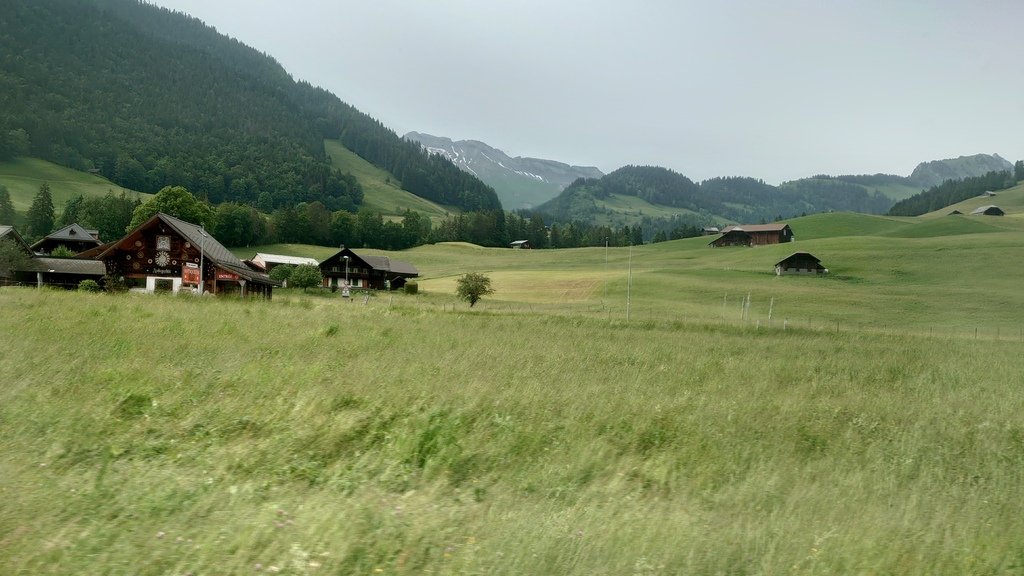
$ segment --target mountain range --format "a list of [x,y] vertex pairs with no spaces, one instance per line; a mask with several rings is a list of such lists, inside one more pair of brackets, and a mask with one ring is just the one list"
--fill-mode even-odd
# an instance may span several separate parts
[[573,166],[559,161],[525,157],[511,157],[502,151],[478,140],[457,140],[416,132],[408,132],[403,138],[419,143],[431,154],[445,157],[461,169],[476,176],[495,189],[505,209],[510,210],[532,208],[556,196],[567,186],[579,178],[601,178],[604,174],[595,167]]

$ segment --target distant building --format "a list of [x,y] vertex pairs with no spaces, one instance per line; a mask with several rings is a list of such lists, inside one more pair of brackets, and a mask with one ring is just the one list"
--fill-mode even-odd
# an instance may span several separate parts
[[718,227],[714,226],[708,226],[702,228],[702,235],[716,235],[722,232]]
[[950,215],[960,215],[964,214],[960,211],[955,209],[948,214]]
[[32,251],[41,254],[49,254],[59,247],[63,246],[76,254],[99,246],[103,243],[98,238],[99,234],[98,230],[88,230],[75,222],[51,233],[31,246]]
[[775,264],[775,272],[777,275],[800,274],[828,274],[828,269],[821,265],[821,260],[807,252],[795,252]]
[[291,256],[262,253],[256,253],[254,257],[243,262],[254,265],[256,268],[268,273],[277,266],[282,265],[299,266],[297,265],[307,264],[315,266],[319,266],[320,262],[313,258]]
[[514,249],[531,249],[532,247],[529,240],[517,240],[510,243],[509,246]]
[[730,226],[723,229],[720,237],[708,244],[713,247],[738,246],[755,246],[776,244],[790,242],[796,239],[789,224],[781,223],[774,224]]
[[986,191],[982,194],[987,197],[992,197],[997,195],[997,193],[993,191]]
[[1001,209],[994,205],[985,205],[987,206],[982,206],[972,211],[971,215],[1003,216],[1006,213]]

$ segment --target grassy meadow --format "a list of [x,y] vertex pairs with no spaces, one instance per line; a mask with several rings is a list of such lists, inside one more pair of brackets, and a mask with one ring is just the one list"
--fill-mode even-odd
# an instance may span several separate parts
[[[0,288],[0,574],[1004,574],[1024,572],[1024,395],[1023,232],[1006,223],[984,231],[914,220],[838,214],[794,219],[795,245],[711,250],[705,237],[629,248],[517,251],[451,243],[391,254],[421,270],[420,295],[382,294],[343,300],[335,294],[279,290],[270,302]],[[773,276],[772,265],[793,250],[811,251],[832,270],[826,278]],[[497,291],[471,310],[452,296],[455,278],[468,271],[488,272]],[[277,245],[250,249],[313,256],[305,246]]]

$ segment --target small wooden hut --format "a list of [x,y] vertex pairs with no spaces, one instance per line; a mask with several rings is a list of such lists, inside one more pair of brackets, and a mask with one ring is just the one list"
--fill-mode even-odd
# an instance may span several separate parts
[[775,271],[777,275],[798,274],[828,274],[828,269],[821,265],[821,260],[807,252],[795,252],[775,264]]

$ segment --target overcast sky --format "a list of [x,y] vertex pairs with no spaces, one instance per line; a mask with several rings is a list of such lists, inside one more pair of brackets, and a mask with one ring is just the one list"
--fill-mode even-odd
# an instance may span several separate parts
[[1024,4],[1021,0],[622,0],[420,1],[252,0],[154,0],[156,4],[193,15],[222,32],[275,57],[294,77],[323,87],[402,135],[409,131],[485,142],[513,156],[529,156],[597,167],[606,172],[630,163],[667,166],[695,180],[736,175],[759,177],[771,183],[818,174],[885,173],[908,175],[918,162],[981,153],[998,153],[1012,162],[1024,158],[1024,75],[1022,71]]

